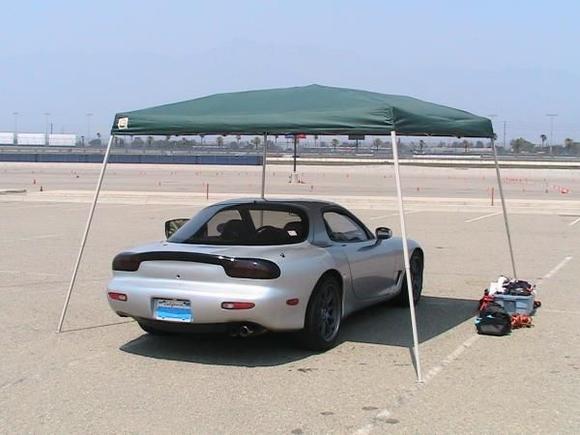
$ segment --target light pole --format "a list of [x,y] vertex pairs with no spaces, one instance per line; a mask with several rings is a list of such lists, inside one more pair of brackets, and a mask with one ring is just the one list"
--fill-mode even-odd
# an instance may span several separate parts
[[550,145],[549,143],[550,151],[550,155],[552,155],[553,151],[553,130],[554,118],[558,116],[558,114],[552,113],[548,114],[545,115],[550,118]]
[[50,144],[49,143],[49,120],[50,114],[49,112],[45,112],[44,114],[45,118],[45,137],[46,145]]
[[14,142],[15,146],[17,144],[18,128],[18,120],[19,112],[13,112],[14,120]]
[[87,139],[86,141],[88,145],[90,143],[91,131],[90,133],[91,127],[91,118],[93,115],[93,113],[88,113],[86,114],[87,120]]

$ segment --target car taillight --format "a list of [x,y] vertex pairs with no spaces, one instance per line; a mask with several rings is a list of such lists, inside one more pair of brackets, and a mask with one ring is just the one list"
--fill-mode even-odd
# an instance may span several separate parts
[[139,256],[133,253],[128,252],[124,252],[119,254],[114,257],[112,265],[112,269],[116,271],[126,271],[133,272],[138,270],[141,262]]
[[238,278],[265,279],[274,279],[280,277],[280,269],[276,264],[268,260],[258,259],[237,259],[233,258],[222,261],[222,265],[227,275],[231,277]]
[[220,305],[222,309],[233,310],[241,310],[250,309],[255,307],[255,304],[251,302],[224,302]]
[[127,301],[127,299],[128,299],[126,294],[115,292],[108,292],[108,295],[110,299],[120,301]]

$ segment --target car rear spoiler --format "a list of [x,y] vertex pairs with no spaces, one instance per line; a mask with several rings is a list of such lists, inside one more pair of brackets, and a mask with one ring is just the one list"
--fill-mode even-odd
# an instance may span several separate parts
[[279,267],[273,262],[269,260],[254,258],[239,258],[202,253],[175,251],[152,251],[143,253],[125,252],[118,254],[114,259],[112,265],[112,270],[117,271],[134,272],[138,270],[142,262],[151,261],[173,261],[199,263],[218,265],[222,267],[228,276],[236,278],[263,279],[275,279],[280,277],[281,272]]

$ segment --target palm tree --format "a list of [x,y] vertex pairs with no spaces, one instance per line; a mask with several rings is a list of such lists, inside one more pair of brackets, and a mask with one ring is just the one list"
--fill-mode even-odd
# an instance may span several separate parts
[[545,143],[547,140],[547,136],[545,134],[541,134],[540,136],[541,142],[541,146],[544,147],[545,147]]
[[464,152],[467,153],[468,151],[469,146],[469,142],[465,139],[462,143],[464,147]]
[[570,152],[573,146],[574,142],[572,138],[566,138],[564,142],[567,153],[571,153]]
[[256,149],[256,151],[261,143],[261,138],[258,136],[257,136],[252,139],[251,143],[255,145]]
[[220,147],[222,147],[224,143],[224,140],[222,136],[218,136],[216,140],[217,145]]
[[379,148],[383,143],[381,139],[380,138],[376,138],[373,142],[374,145],[376,149],[377,152]]
[[336,147],[337,147],[339,143],[338,139],[334,138],[331,141],[333,148],[336,149]]
[[533,146],[533,144],[521,137],[511,141],[511,145],[514,152],[515,153],[519,153],[522,151],[528,151],[532,150]]
[[236,135],[236,141],[238,146],[239,146],[241,138],[241,135]]

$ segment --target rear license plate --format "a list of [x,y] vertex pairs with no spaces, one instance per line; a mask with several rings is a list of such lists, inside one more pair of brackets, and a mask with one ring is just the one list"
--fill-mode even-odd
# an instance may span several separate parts
[[165,321],[182,322],[193,322],[193,317],[191,309],[190,301],[185,300],[163,299],[154,299],[154,314],[156,319]]

